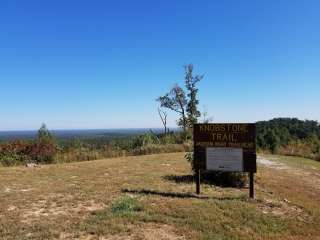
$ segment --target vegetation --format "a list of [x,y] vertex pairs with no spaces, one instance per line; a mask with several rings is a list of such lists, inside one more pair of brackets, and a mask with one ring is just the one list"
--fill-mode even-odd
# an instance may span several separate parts
[[191,145],[184,142],[181,132],[168,132],[165,134],[156,134],[151,131],[144,134],[133,136],[125,136],[120,138],[98,137],[91,138],[59,139],[55,139],[44,124],[39,130],[36,138],[32,140],[17,140],[0,143],[0,165],[5,166],[11,166],[32,163],[41,164],[84,161],[113,157],[138,155],[173,152],[185,152],[191,150]]
[[[124,156],[176,152],[187,152],[186,157],[193,167],[193,162],[192,147],[190,139],[186,141],[183,132],[172,132],[168,131],[162,134],[157,134],[151,131],[144,134],[133,136],[125,136],[113,138],[103,137],[64,139],[56,139],[48,130],[44,124],[39,130],[36,138],[32,140],[27,140],[3,141],[0,145],[0,165],[5,166],[10,166],[31,163],[37,163],[44,164],[56,162],[64,162],[85,161],[104,158]],[[319,124],[315,121],[303,121],[296,119],[281,118],[268,121],[257,122],[257,144],[259,152],[269,152],[288,155],[305,157],[320,160],[320,135]]]

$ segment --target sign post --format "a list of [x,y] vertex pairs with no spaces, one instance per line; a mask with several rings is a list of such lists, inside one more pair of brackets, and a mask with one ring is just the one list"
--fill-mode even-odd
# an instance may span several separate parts
[[230,124],[225,124],[221,123],[219,124],[194,124],[194,162],[196,170],[196,190],[197,194],[200,194],[200,175],[201,171],[212,171],[235,172],[245,172],[249,173],[250,185],[250,197],[254,198],[254,174],[257,170],[256,161],[256,129],[255,124],[236,124],[238,123]]
[[249,174],[249,178],[250,184],[249,182],[250,186],[250,198],[252,198],[253,200],[254,196],[254,172],[250,172]]
[[200,180],[201,176],[200,169],[197,169],[196,172],[196,192],[199,196],[200,192],[200,186],[201,178]]

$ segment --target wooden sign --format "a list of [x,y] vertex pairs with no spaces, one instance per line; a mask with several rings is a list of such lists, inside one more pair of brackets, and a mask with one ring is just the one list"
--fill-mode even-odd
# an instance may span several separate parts
[[246,172],[256,172],[256,131],[255,124],[194,124],[194,143],[195,165],[198,168],[202,170],[229,171]]
[[253,186],[254,174],[257,170],[256,157],[256,129],[255,124],[245,123],[247,124],[229,123],[221,123],[217,124],[194,124],[194,161],[196,172],[197,193],[200,194],[200,171],[206,170],[217,171],[242,172],[246,172],[250,173],[250,197],[254,197],[254,190]]

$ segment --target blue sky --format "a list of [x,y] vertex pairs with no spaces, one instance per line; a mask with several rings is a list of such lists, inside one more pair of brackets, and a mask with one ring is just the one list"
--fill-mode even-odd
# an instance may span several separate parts
[[[251,122],[278,117],[293,117],[320,120],[320,30],[320,1],[271,0],[265,1],[234,0],[222,1],[206,0],[190,1],[171,0],[153,1],[149,0],[123,1],[67,1],[1,0],[0,5],[0,130],[37,129],[43,121],[52,129],[155,127],[162,126],[157,114],[155,99],[166,92],[176,83],[183,83],[183,65],[189,63],[195,64],[195,72],[206,75],[200,85],[200,107],[205,106],[215,122]],[[176,114],[170,113],[169,118],[170,126],[175,126]]]

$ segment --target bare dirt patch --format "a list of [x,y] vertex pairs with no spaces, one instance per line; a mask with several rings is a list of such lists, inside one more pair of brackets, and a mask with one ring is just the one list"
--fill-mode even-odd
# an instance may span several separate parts
[[180,236],[176,234],[174,227],[168,225],[150,224],[145,224],[147,225],[143,227],[142,234],[144,238],[144,239],[151,240],[183,240],[186,238],[185,237],[180,235]]
[[144,225],[139,228],[139,231],[136,230],[133,234],[129,236],[121,235],[115,235],[109,236],[106,238],[100,238],[98,239],[109,240],[131,240],[135,239],[154,240],[183,240],[187,239],[184,236],[177,234],[175,228],[172,226],[165,224],[157,224],[149,223],[147,224],[142,224]]
[[82,202],[76,203],[71,206],[68,204],[59,204],[55,201],[51,201],[48,199],[43,199],[36,202],[32,203],[28,209],[24,209],[22,216],[22,223],[29,223],[42,217],[52,217],[60,215],[71,215],[76,214],[85,217],[89,213],[102,209],[106,206],[101,203],[97,203],[93,200]]
[[72,239],[83,240],[94,240],[92,239],[99,240],[133,240],[137,239],[150,240],[183,240],[187,239],[182,235],[179,235],[174,227],[166,224],[147,223],[137,228],[135,227],[132,232],[128,235],[122,234],[103,236],[91,235],[87,235],[83,233],[76,237],[74,235],[67,233],[61,233],[59,239],[62,240]]
[[278,217],[297,219],[304,222],[311,222],[312,218],[310,214],[303,209],[302,207],[292,204],[286,199],[279,201],[273,199],[269,199],[265,199],[260,201],[259,205],[258,203],[258,208],[265,214],[271,214],[275,216],[280,216]]
[[95,239],[101,240],[105,240],[105,238],[99,238],[101,237],[97,238],[96,236],[92,235],[80,234],[80,236],[76,237],[74,235],[67,233],[61,233],[59,239],[60,240],[97,240]]

